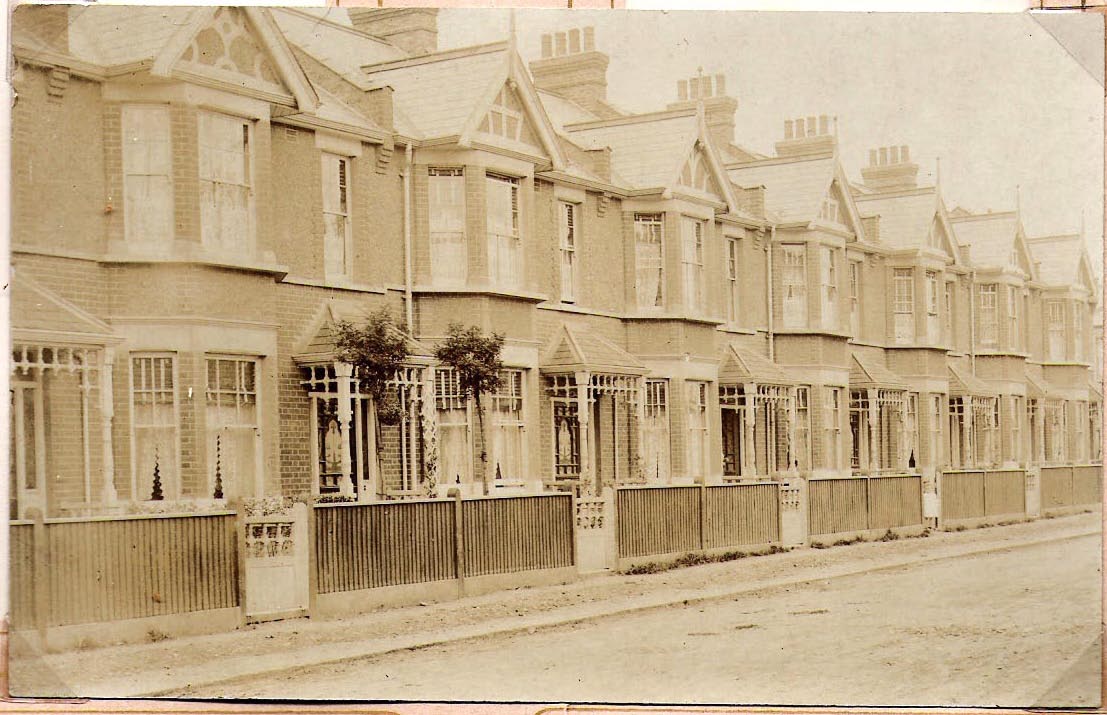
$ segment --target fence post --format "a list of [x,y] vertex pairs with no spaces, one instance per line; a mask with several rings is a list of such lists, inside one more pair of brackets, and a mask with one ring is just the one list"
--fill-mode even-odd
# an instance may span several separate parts
[[699,545],[699,549],[701,552],[705,550],[706,540],[707,498],[706,484],[702,482],[699,485],[699,537],[698,541]]
[[865,483],[865,517],[866,531],[871,530],[871,513],[872,509],[871,494],[871,475],[867,475],[864,477]]
[[1076,506],[1075,489],[1075,465],[1069,465],[1069,506]]
[[463,521],[463,503],[460,490],[453,488],[448,493],[454,499],[453,514],[455,546],[454,551],[454,560],[457,583],[458,596],[462,597],[466,594],[465,583],[465,572],[466,568],[464,550]]
[[42,652],[48,651],[48,640],[47,631],[51,607],[49,556],[49,544],[46,536],[43,512],[37,508],[32,510],[33,563],[32,576],[34,587],[34,618]]
[[248,596],[247,575],[245,505],[240,501],[236,506],[235,518],[231,526],[235,531],[235,537],[234,541],[236,552],[238,576],[237,590],[240,610],[239,621],[239,627],[245,627],[247,619],[247,600]]
[[570,513],[571,535],[570,544],[571,554],[570,565],[579,570],[578,557],[578,541],[582,530],[579,523],[577,508],[577,497],[574,491],[569,492],[570,502]]
[[308,612],[309,617],[316,613],[316,608],[318,592],[317,556],[316,514],[314,501],[306,505],[306,528],[307,532],[306,539],[307,554]]
[[982,517],[988,516],[988,491],[987,487],[988,479],[988,472],[986,469],[981,471],[982,511]]

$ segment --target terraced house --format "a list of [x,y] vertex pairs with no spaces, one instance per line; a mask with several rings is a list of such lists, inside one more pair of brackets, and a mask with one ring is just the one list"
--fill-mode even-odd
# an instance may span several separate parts
[[[1091,378],[1098,273],[1078,236],[1027,236],[1016,211],[976,214],[944,205],[940,186],[921,186],[907,146],[874,147],[860,177],[848,177],[837,154],[837,118],[787,118],[771,157],[741,146],[723,74],[697,74],[673,86],[672,102],[648,114],[627,114],[607,101],[607,57],[588,26],[545,35],[537,49],[513,41],[438,52],[436,10],[348,10],[348,24],[296,9],[53,6],[18,8],[13,33],[11,461],[12,516],[89,516],[163,508],[196,513],[271,494],[368,502],[484,495],[478,454],[486,449],[494,466],[491,496],[567,491],[586,498],[610,487],[775,482],[804,487],[816,510],[820,484],[860,476],[912,475],[927,517],[936,517],[941,474],[1100,462],[1102,390]],[[411,358],[391,383],[400,409],[385,425],[352,368],[335,357],[334,327],[382,307],[390,308],[406,330]],[[489,444],[483,446],[472,402],[433,351],[454,321],[505,335],[503,384],[488,400]]]

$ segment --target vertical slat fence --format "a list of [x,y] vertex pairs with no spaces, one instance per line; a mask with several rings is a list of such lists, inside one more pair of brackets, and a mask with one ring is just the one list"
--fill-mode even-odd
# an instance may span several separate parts
[[1102,465],[1080,465],[1074,467],[1072,480],[1073,500],[1073,505],[1092,505],[1102,503]]
[[1066,466],[1055,466],[1053,467],[1042,467],[1040,474],[1041,504],[1042,509],[1049,509],[1073,506],[1073,468]]
[[700,486],[621,489],[616,494],[618,556],[622,558],[693,551],[700,549],[700,527],[701,513]]
[[864,530],[868,528],[867,516],[868,510],[867,485],[865,477],[811,480],[808,484],[809,498],[808,525],[811,536]]
[[984,516],[990,516],[1020,514],[1025,514],[1026,510],[1025,499],[1026,492],[1025,479],[1025,473],[1021,470],[987,471],[984,476],[985,509]]
[[775,542],[780,540],[779,517],[779,484],[744,484],[742,485],[714,486],[706,488],[706,504],[704,548],[732,547]]
[[556,495],[467,500],[462,503],[465,577],[565,567],[572,566],[573,530],[572,496],[567,494]]
[[884,529],[922,524],[922,492],[921,477],[913,475],[874,477],[869,479],[870,513],[869,529]]
[[984,473],[979,471],[967,472],[946,472],[941,475],[941,513],[944,520],[954,520],[979,517],[984,515],[985,503],[984,491],[985,487]]

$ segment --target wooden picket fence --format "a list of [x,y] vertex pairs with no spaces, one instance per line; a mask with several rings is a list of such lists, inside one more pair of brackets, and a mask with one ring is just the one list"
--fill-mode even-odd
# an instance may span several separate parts
[[103,517],[52,519],[37,522],[13,521],[10,526],[10,583],[12,624],[18,630],[116,621],[237,607],[239,603],[237,543],[235,513],[220,512],[200,515]]
[[619,558],[633,558],[653,555],[687,553],[722,548],[773,543],[780,541],[779,485],[772,483],[746,484],[715,486],[636,487],[619,489],[616,494],[617,550]]
[[813,479],[808,482],[808,531],[811,536],[817,536],[922,525],[922,492],[921,475],[879,475],[824,479]]
[[946,471],[941,474],[940,492],[941,498],[941,517],[944,523],[1001,516],[1026,515],[1026,475],[1022,469],[1010,470],[966,470]]
[[1041,496],[1041,508],[1045,510],[1099,504],[1102,500],[1102,465],[1068,465],[1065,466],[1042,467],[1040,476]]
[[574,564],[572,496],[567,493],[518,497],[316,505],[314,521],[314,569],[318,593],[331,593],[486,575],[570,567]]

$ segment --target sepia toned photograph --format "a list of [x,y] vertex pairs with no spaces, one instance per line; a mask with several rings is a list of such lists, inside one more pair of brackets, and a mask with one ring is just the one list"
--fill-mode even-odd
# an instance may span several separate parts
[[1077,13],[969,14],[21,4],[10,15],[10,208],[7,587],[7,684],[11,697],[422,703],[500,703],[537,713],[537,703],[699,705],[1098,708],[1102,689],[1104,17]]

